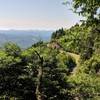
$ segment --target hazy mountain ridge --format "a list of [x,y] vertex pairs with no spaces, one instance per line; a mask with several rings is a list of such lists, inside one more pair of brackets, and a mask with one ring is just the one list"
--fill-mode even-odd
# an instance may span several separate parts
[[4,43],[8,42],[12,42],[16,43],[23,48],[26,48],[30,46],[36,42],[40,40],[47,41],[49,41],[52,33],[53,31],[38,30],[0,30],[0,45],[1,47]]

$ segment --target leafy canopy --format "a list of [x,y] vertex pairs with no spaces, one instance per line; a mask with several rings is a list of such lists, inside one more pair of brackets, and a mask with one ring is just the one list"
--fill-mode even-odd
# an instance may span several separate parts
[[[87,22],[93,22],[91,23],[100,21],[100,0],[71,0],[70,3],[72,6],[73,11],[76,13],[78,13],[78,14],[83,16],[87,18]],[[66,2],[70,2],[67,0],[66,0]]]

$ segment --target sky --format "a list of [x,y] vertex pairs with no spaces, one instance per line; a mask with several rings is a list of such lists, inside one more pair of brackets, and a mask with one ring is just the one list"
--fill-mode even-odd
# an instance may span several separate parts
[[79,16],[78,15],[73,13],[70,9],[71,8],[62,4],[64,0],[0,0],[0,29],[26,29],[24,30],[30,29],[51,30],[55,30],[63,27],[64,28],[69,28],[74,25],[75,25],[75,23],[79,22],[80,18],[81,19],[83,18]]

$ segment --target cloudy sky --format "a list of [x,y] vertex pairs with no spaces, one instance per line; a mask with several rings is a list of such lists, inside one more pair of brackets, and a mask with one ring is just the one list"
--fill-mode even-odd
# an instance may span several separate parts
[[82,18],[72,12],[73,11],[69,10],[70,7],[64,5],[61,3],[65,0],[0,0],[0,29],[45,29],[49,30],[61,28],[61,27],[68,28],[75,24],[76,23]]

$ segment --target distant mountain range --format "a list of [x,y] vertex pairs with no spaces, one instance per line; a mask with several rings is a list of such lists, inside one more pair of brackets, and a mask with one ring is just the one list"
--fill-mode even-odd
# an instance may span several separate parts
[[41,40],[45,41],[49,41],[51,37],[53,31],[47,31],[41,30],[43,31],[39,30],[0,30],[0,46],[3,46],[6,42],[10,42],[17,43],[20,47],[25,48],[29,47],[33,44]]

